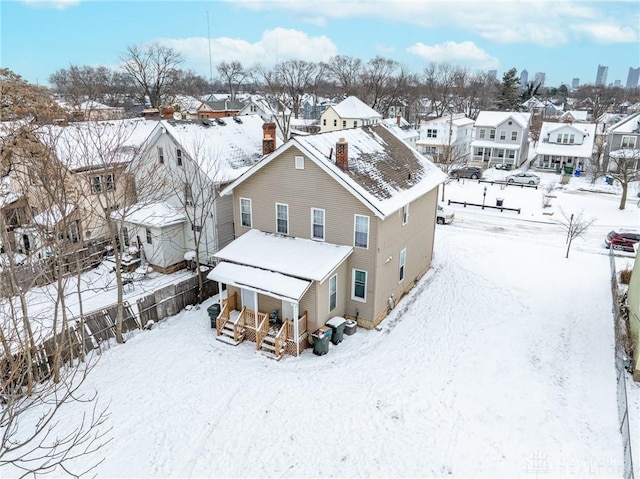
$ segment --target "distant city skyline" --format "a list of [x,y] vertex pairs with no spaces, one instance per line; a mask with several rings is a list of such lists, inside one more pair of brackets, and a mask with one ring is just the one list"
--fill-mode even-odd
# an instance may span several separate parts
[[508,69],[544,73],[546,86],[571,85],[574,78],[580,78],[580,84],[594,84],[597,65],[607,65],[609,83],[619,80],[626,86],[629,68],[637,68],[640,57],[640,4],[635,0],[567,0],[559,4],[550,0],[492,1],[344,0],[243,0],[179,1],[2,0],[0,65],[12,70],[30,82],[47,85],[50,75],[73,64],[117,68],[127,47],[155,42],[174,48],[185,56],[183,68],[190,69],[207,79],[216,75],[215,65],[223,61],[239,61],[247,68],[259,62],[266,66],[290,59],[325,61],[337,54],[368,61],[378,55],[396,60],[413,72],[420,73],[431,63],[446,63],[468,69],[471,73],[495,71],[498,81]]

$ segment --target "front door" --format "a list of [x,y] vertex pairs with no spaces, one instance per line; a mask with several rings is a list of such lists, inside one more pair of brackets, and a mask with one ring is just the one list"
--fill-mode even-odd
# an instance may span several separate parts
[[241,293],[242,305],[244,307],[248,310],[257,311],[257,295],[255,291],[245,289],[241,289]]

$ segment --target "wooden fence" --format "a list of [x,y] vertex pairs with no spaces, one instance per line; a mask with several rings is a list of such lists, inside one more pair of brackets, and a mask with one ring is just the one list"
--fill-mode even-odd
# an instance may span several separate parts
[[[62,363],[66,363],[93,350],[100,351],[111,344],[116,335],[117,304],[112,304],[97,310],[92,311],[78,318],[71,318],[68,323],[73,325],[67,330],[51,335],[38,344],[32,354],[32,366],[35,374],[41,381],[50,378],[53,372],[54,353],[58,344]],[[124,335],[138,329],[149,327],[149,321],[157,322],[176,314],[187,306],[197,304],[198,294],[198,280],[196,275],[184,281],[164,287],[138,300],[134,306],[125,301],[122,329]],[[3,385],[14,382],[16,378],[26,379],[26,366],[25,355],[23,351],[17,353],[11,358],[0,358],[0,374]],[[206,299],[217,293],[217,282],[204,279],[202,297]],[[16,365],[21,365],[21,373],[16,373]]]

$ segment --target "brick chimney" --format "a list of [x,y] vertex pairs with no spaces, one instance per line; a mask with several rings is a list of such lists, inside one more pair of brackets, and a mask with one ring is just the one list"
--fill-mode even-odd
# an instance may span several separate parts
[[276,147],[276,124],[272,122],[268,122],[263,124],[263,155],[267,155],[275,151]]
[[397,122],[397,126],[401,127],[401,117],[402,119],[401,115],[397,115],[397,119],[396,117]]
[[336,150],[335,148],[336,156],[336,165],[345,172],[349,170],[348,163],[348,144],[344,138],[340,138],[336,144]]

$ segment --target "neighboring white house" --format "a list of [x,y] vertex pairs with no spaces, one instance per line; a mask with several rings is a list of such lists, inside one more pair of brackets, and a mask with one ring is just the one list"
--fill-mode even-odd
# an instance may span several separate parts
[[468,118],[462,113],[456,113],[456,114],[444,116],[438,118],[422,121],[419,132],[420,137],[416,144],[418,151],[424,154],[430,155],[436,163],[445,161],[446,153],[449,148],[453,149],[455,158],[449,158],[463,163],[469,158],[471,151],[471,145],[474,122],[472,119]]
[[383,116],[354,96],[350,96],[336,105],[329,106],[320,116],[320,132],[333,131],[364,126],[372,126],[382,121]]
[[417,149],[416,143],[419,138],[419,132],[406,120],[399,115],[393,118],[388,118],[383,120],[383,125],[393,132],[397,136],[410,146]]
[[587,122],[588,120],[589,112],[585,110],[568,110],[561,114],[557,121],[562,122]]
[[[180,120],[162,120],[154,133],[150,145],[137,160],[133,168],[137,184],[144,184],[151,175],[158,184],[157,191],[145,191],[139,198],[138,207],[125,217],[124,222],[129,238],[141,237],[140,245],[150,264],[161,271],[167,271],[182,267],[185,254],[196,249],[197,236],[201,238],[198,251],[201,264],[211,263],[213,254],[233,240],[233,209],[230,197],[223,197],[212,200],[220,189],[239,176],[263,157],[263,125],[267,125],[258,114],[232,118],[184,121]],[[275,138],[275,124],[272,129],[271,138]]]
[[594,145],[596,125],[589,123],[567,123],[543,122],[541,129],[539,140],[536,145],[536,154],[534,163],[537,168],[559,170],[565,167],[570,167],[575,169],[584,170],[592,156]]
[[511,112],[481,111],[476,120],[474,129],[475,133],[472,143],[472,162],[484,167],[488,167],[497,164],[511,165],[513,167],[517,167],[527,160],[529,144],[529,133],[531,121],[531,113]]

